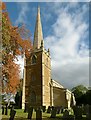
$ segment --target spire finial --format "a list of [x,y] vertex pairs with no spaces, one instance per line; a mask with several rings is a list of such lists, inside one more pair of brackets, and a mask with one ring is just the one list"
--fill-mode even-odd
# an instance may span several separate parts
[[38,4],[38,11],[40,14],[40,6]]
[[37,14],[36,23],[34,37],[34,41],[33,46],[35,50],[37,48],[38,50],[41,46],[41,42],[43,39],[42,27],[40,13],[40,8],[38,4],[38,9]]

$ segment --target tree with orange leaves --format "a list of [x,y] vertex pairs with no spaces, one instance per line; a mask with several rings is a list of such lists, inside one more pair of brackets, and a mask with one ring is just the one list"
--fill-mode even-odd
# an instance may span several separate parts
[[[5,3],[2,3],[2,76],[3,76],[2,80],[1,84],[2,82],[2,92],[13,93],[14,95],[16,91],[19,86],[20,82],[19,80],[20,80],[19,74],[20,70],[19,69],[19,64],[18,66],[15,62],[15,60],[18,60],[18,56],[21,55],[25,54],[24,53],[28,56],[32,48],[31,43],[30,37],[29,35],[29,31],[25,29],[25,26],[17,27],[12,26],[12,25],[9,18],[8,13],[6,9]],[[25,33],[27,36],[25,40],[24,38],[25,37],[21,36],[25,34],[21,32],[25,32]]]

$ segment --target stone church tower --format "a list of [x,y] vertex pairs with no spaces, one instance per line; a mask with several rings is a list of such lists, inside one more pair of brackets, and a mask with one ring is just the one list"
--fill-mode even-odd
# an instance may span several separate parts
[[25,58],[24,73],[23,89],[22,102],[22,109],[26,108],[25,107],[25,103],[30,105],[33,106],[49,106],[53,103],[50,102],[52,101],[51,98],[52,98],[51,95],[50,85],[51,81],[51,65],[50,54],[49,49],[47,52],[44,48],[44,43],[43,38],[42,27],[40,13],[40,9],[38,6],[38,11],[36,21],[35,31],[34,35],[33,50],[33,51],[28,59]]
[[25,57],[24,66],[24,74],[22,98],[22,109],[24,109],[26,103],[26,106],[47,106],[45,107],[52,106],[62,106],[66,108],[70,108],[71,106],[75,105],[75,101],[74,94],[66,88],[65,88],[60,84],[56,81],[52,79],[51,78],[51,64],[50,51],[45,50],[44,45],[43,35],[42,30],[41,20],[40,13],[40,9],[38,6],[38,11],[36,21],[34,37],[33,48],[32,54],[31,52],[29,59]]

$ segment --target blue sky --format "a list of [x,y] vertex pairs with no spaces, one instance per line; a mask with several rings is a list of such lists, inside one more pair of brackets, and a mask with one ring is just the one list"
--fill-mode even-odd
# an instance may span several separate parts
[[[47,4],[49,4],[49,8],[50,7],[51,7],[53,3],[50,4],[48,3],[42,2],[44,3],[40,2],[41,3],[37,2],[38,3],[34,2],[35,3],[31,2],[26,3],[22,2],[18,3],[14,2],[10,3],[9,2],[5,3],[7,4],[7,9],[9,13],[10,18],[13,25],[17,25],[21,23],[25,23],[27,28],[31,31],[32,37],[33,39],[33,37],[35,26],[37,11],[38,4],[40,6],[41,10],[41,14],[42,24],[44,36],[45,38],[50,32],[51,34],[51,30],[49,30],[49,29],[54,22],[56,21],[56,16],[57,16],[52,10],[51,13],[51,18],[50,15],[46,12],[50,12],[46,9],[48,9],[47,6],[48,8]],[[23,9],[26,14],[27,15],[22,15],[24,16],[20,18],[23,19],[17,22],[18,17],[19,17],[22,10]]]
[[89,52],[88,48],[89,46],[89,3],[75,2],[54,2],[56,3],[48,2],[24,2],[16,3],[12,2],[14,3],[6,3],[8,12],[13,25],[18,25],[21,23],[25,23],[27,27],[31,32],[32,36],[31,39],[33,39],[34,30],[35,26],[37,10],[38,5],[40,6],[41,12],[41,18],[42,22],[44,39],[45,43],[45,47],[46,49],[50,48],[51,53],[52,65],[52,78],[56,80],[66,87],[71,88],[76,85],[81,84],[88,86],[89,82],[89,60],[88,56]]

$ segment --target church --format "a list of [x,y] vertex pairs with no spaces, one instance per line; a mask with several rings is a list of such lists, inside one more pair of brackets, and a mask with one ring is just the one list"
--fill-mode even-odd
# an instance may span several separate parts
[[23,86],[22,103],[22,109],[26,108],[25,107],[25,105],[36,106],[47,106],[45,107],[52,106],[62,106],[68,108],[69,108],[73,105],[75,105],[75,99],[73,93],[69,90],[65,88],[60,84],[56,81],[51,78],[51,59],[50,52],[49,48],[47,51],[44,47],[44,42],[43,38],[42,27],[40,13],[40,9],[38,6],[38,9],[36,21],[34,36],[33,46],[33,50],[29,58],[24,57],[24,73]]

